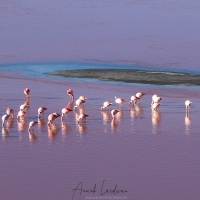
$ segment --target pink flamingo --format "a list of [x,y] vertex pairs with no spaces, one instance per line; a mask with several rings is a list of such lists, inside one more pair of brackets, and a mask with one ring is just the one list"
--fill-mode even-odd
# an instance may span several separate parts
[[78,123],[83,122],[85,121],[86,117],[90,116],[89,115],[81,113],[79,116],[78,121]]
[[67,93],[72,99],[73,100],[74,100],[74,96],[73,91],[72,89],[68,89],[67,92]]
[[123,102],[124,104],[125,100],[121,98],[117,98],[115,95],[115,102],[121,106]]
[[29,122],[28,132],[31,133],[31,128],[32,130],[37,123],[38,125],[38,122],[36,121],[33,121]]
[[160,105],[160,103],[156,102],[154,102],[151,107],[153,111],[157,111]]
[[112,103],[108,101],[106,101],[105,103],[104,101],[102,108],[101,106],[101,110],[108,109],[109,106],[113,104]]
[[53,125],[53,121],[54,122],[56,118],[60,116],[61,115],[57,113],[53,113],[49,115],[48,118],[48,123],[47,124],[48,126]]
[[78,107],[79,109],[84,102],[85,104],[85,100],[79,99],[77,100],[76,100],[75,104],[77,105],[73,108],[76,109]]
[[[37,139],[37,137],[34,133],[33,130],[35,125],[39,123],[36,121],[31,121],[29,124],[28,130],[29,134],[29,140],[32,141],[36,139]],[[32,130],[32,131],[31,132],[31,130]]]
[[10,108],[7,108],[6,113],[8,115],[12,117],[10,118],[14,118],[14,110]]
[[66,107],[64,108],[63,108],[61,112],[62,112],[61,121],[63,121],[64,116],[66,119],[66,115],[73,110],[69,109],[71,108]]
[[135,96],[139,99],[143,98],[141,97],[145,95],[144,93],[138,92],[138,94],[137,92]]
[[158,103],[163,99],[160,97],[156,95],[158,94],[154,94],[152,97],[152,101],[151,105],[153,105],[153,103]]
[[2,127],[5,128],[9,117],[11,116],[7,114],[6,114],[2,116]]
[[140,104],[140,102],[141,98],[146,94],[140,92],[136,93],[135,97],[136,96],[138,99]]
[[84,101],[86,101],[87,97],[85,96],[81,96],[78,98]]
[[113,119],[114,119],[116,114],[120,112],[119,110],[113,109],[112,111],[111,109],[111,114]]
[[26,116],[26,112],[22,110],[21,110],[18,112],[17,119],[19,119],[22,120],[20,119],[24,120]]
[[27,104],[23,104],[21,105],[20,106],[20,110],[25,111],[27,111],[25,110],[29,107],[28,106]]
[[44,112],[48,109],[45,107],[39,107],[38,110],[38,116],[39,120],[41,118],[41,114],[42,114],[44,118]]
[[26,97],[30,97],[30,89],[29,88],[25,88],[24,91],[24,95],[25,93]]
[[192,103],[190,100],[186,100],[185,102],[186,110],[186,114],[189,114],[189,108]]
[[132,103],[135,105],[136,105],[138,99],[139,101],[139,98],[135,95],[133,96],[131,96],[131,102],[130,100],[129,105]]

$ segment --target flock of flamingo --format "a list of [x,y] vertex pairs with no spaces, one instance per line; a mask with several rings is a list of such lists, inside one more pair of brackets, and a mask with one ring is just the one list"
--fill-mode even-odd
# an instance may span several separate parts
[[[74,100],[74,94],[72,89],[68,89],[67,92],[71,99],[71,106],[64,107],[61,111],[61,115],[59,113],[55,112],[48,115],[48,120],[47,125],[50,129],[51,128],[56,118],[60,117],[61,116],[61,120],[62,122],[66,119],[66,115],[73,110]],[[87,98],[86,96],[80,96],[75,102],[74,110],[79,110],[79,114],[77,118],[77,123],[79,124],[84,123],[85,120],[88,116],[83,108]],[[17,115],[17,120],[20,121],[25,119],[27,114],[26,110],[29,106],[30,98],[30,89],[25,87],[24,92],[26,99],[25,103],[20,106],[20,109]],[[6,114],[2,116],[2,128],[7,128],[7,123],[9,119],[10,118],[14,119],[14,110],[11,108],[7,108],[6,113]],[[162,98],[160,97],[156,94],[155,93],[152,97],[151,107],[152,111],[152,112],[156,112],[158,109],[160,105]],[[144,93],[139,92],[132,96],[131,97],[129,104],[131,106],[135,106],[140,103],[141,100],[144,94]],[[36,124],[38,124],[38,121],[31,121],[29,122],[28,131],[29,135],[33,134],[33,129]],[[48,109],[45,107],[39,107],[38,110],[38,120],[44,118],[44,112]],[[100,110],[105,111],[109,111],[109,106],[113,104],[109,101],[105,101],[100,109]],[[115,97],[115,103],[119,105],[120,108],[125,101],[123,98]],[[189,113],[189,108],[191,104],[191,100],[187,100],[185,101],[186,111],[186,117]],[[120,112],[118,109],[112,109],[111,111],[111,115],[114,121],[116,115]]]

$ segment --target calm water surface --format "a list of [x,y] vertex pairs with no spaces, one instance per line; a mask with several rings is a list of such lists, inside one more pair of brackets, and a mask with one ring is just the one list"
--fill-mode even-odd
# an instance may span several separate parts
[[[58,77],[26,75],[30,72],[10,71],[1,71],[0,87],[2,88],[0,114],[4,115],[6,107],[12,107],[15,111],[15,117],[20,107],[25,101],[23,89],[28,86],[31,90],[30,106],[26,121],[17,122],[16,117],[6,132],[3,128],[0,143],[1,150],[0,181],[0,187],[1,199],[19,199],[40,200],[48,199],[71,200],[73,195],[72,191],[81,181],[84,190],[93,189],[96,183],[96,193],[75,192],[74,199],[79,200],[97,197],[97,199],[146,199],[179,199],[183,200],[194,199],[199,199],[200,195],[199,189],[200,179],[200,161],[199,157],[200,147],[199,117],[200,103],[200,94],[199,87],[186,87],[156,86],[133,84],[110,83],[91,80],[73,79],[66,79]],[[65,91],[72,87],[75,94],[75,99],[82,95],[86,95],[88,99],[85,104],[85,111],[89,116],[84,124],[80,125],[76,124],[76,112],[70,112],[66,120],[63,124],[58,118],[52,129],[47,129],[47,115],[53,112],[60,112],[70,101]],[[110,112],[100,111],[103,101],[108,100],[113,102],[112,108],[117,108],[114,102],[114,96],[123,97],[126,101],[114,122],[111,117]],[[33,140],[29,137],[27,130],[29,121],[37,119],[37,109],[40,105],[48,107],[44,119],[35,127],[34,132],[37,138]],[[132,109],[128,107],[130,96],[138,91],[146,93],[140,106]],[[151,96],[155,93],[163,97],[159,112],[152,113],[150,108]],[[117,183],[117,188],[128,192],[116,194],[107,193],[101,196],[101,189],[104,179],[103,191],[114,189]],[[186,118],[184,103],[189,96],[192,103],[190,116]]]
[[1,40],[0,53],[0,63],[21,62],[72,61],[89,61],[87,60],[121,63],[128,63],[141,66],[153,66],[159,68],[170,68],[199,69],[200,61],[199,55],[200,45],[200,28],[199,24],[200,14],[200,1],[176,0],[118,0],[117,2],[113,0],[81,0],[36,0],[32,1],[20,0],[16,1],[12,0],[8,1],[2,0],[0,6],[0,36]]
[[[0,36],[1,40],[0,51],[0,103],[0,115],[4,114],[7,107],[13,108],[16,116],[20,105],[26,101],[22,90],[28,86],[31,90],[30,106],[26,120],[19,123],[16,119],[9,122],[9,128],[2,131],[0,143],[0,199],[7,200],[13,199],[18,200],[24,199],[31,200],[70,200],[73,196],[73,191],[81,182],[83,190],[91,191],[96,186],[95,193],[78,191],[74,195],[74,200],[97,199],[160,200],[199,200],[200,196],[199,186],[200,182],[200,134],[199,130],[200,92],[199,87],[167,86],[158,86],[118,83],[110,83],[93,80],[67,79],[42,74],[56,69],[105,68],[135,68],[179,71],[200,72],[200,59],[199,55],[200,45],[200,28],[199,24],[200,12],[200,1],[176,0],[172,1],[164,0],[123,0],[115,1],[65,0],[24,1],[26,0],[8,1],[2,0],[0,4]],[[53,112],[60,112],[70,101],[65,91],[71,87],[74,91],[76,98],[83,94],[88,97],[84,107],[89,116],[85,123],[81,125],[76,124],[76,113],[71,111],[63,125],[58,118],[52,130],[47,128],[47,115]],[[116,121],[112,121],[110,112],[101,112],[100,108],[105,100],[113,102],[112,108],[118,108],[114,103],[114,96],[123,97],[126,101],[117,117]],[[27,129],[29,120],[37,120],[37,109],[41,106],[47,106],[44,120],[35,127],[34,132],[37,138],[33,140],[29,137]],[[130,109],[127,104],[131,95],[139,91],[146,93],[139,108]],[[159,112],[153,114],[150,108],[151,96],[156,93],[163,97]],[[192,102],[190,116],[186,118],[184,103],[189,98]],[[113,191],[117,184],[117,188],[125,193],[113,194],[105,191]],[[25,65],[8,65],[3,63],[21,63]],[[33,64],[47,61],[54,64]],[[80,61],[80,63],[70,62],[66,64],[65,61]],[[111,63],[105,66],[101,63]],[[118,66],[112,63],[122,63]],[[62,61],[61,65],[55,62]],[[90,62],[100,63],[94,65]]]

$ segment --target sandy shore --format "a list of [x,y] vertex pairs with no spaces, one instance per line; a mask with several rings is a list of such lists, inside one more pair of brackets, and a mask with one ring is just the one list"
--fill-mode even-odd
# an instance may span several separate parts
[[132,83],[154,84],[159,85],[200,85],[200,75],[198,74],[181,73],[175,72],[160,72],[156,71],[136,70],[105,69],[84,69],[82,70],[59,70],[54,72],[50,72],[47,74],[62,76],[66,77],[85,78],[92,78],[101,80],[112,81],[116,81]]

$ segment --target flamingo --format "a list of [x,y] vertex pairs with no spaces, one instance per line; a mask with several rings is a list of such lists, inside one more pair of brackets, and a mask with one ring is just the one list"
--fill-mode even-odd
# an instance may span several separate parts
[[190,100],[186,100],[185,102],[186,110],[186,114],[190,113],[189,112],[189,108],[192,102]]
[[44,118],[44,112],[48,109],[45,107],[39,107],[38,110],[38,118],[41,118],[41,114],[42,114]]
[[115,95],[115,102],[121,106],[123,102],[124,104],[125,100],[121,98],[117,98]]
[[24,95],[25,93],[26,97],[30,97],[30,89],[29,88],[25,88],[24,91]]
[[4,129],[5,127],[9,117],[11,116],[7,114],[6,114],[2,116],[2,125]]
[[160,103],[156,102],[154,102],[151,107],[153,111],[157,111],[160,105]]
[[28,106],[27,104],[23,104],[21,105],[20,106],[20,110],[25,111],[27,111],[25,110],[29,107]]
[[56,118],[60,116],[60,114],[56,113],[51,113],[50,115],[49,113],[48,120],[47,126],[48,124],[48,126],[52,125]]
[[26,113],[25,111],[21,110],[18,112],[17,118],[18,120],[20,117],[20,121],[22,119],[25,119]]
[[78,123],[83,122],[85,121],[86,117],[90,116],[89,115],[81,113],[79,116],[78,121]]
[[111,109],[111,114],[113,119],[114,119],[116,114],[120,112],[119,110],[113,109],[112,111]]
[[142,95],[143,96],[146,94],[139,92],[137,92],[135,96],[138,98],[140,104],[140,100],[142,99]]
[[73,110],[69,109],[71,108],[66,107],[64,108],[63,108],[61,112],[62,112],[61,121],[63,121],[64,116],[66,119],[66,115]]
[[33,121],[29,122],[28,132],[31,133],[31,128],[32,130],[37,123],[38,125],[38,122],[36,121]]
[[133,102],[134,105],[136,105],[138,99],[139,101],[139,98],[135,95],[133,96],[131,96],[131,102],[130,100],[129,105]]
[[73,108],[76,109],[78,107],[79,109],[84,102],[85,104],[85,100],[79,99],[77,100],[76,100],[75,104],[77,105]]
[[[33,129],[36,124],[38,124],[38,122],[36,121],[32,121],[30,122],[29,123],[28,131],[29,133],[29,141],[33,141],[33,140],[37,139],[37,136],[34,134]],[[32,128],[32,133],[31,131]]]
[[84,101],[88,98],[85,96],[81,96],[78,98]]
[[105,103],[104,101],[102,108],[101,106],[101,110],[107,109],[111,104],[112,106],[112,103],[108,101],[106,101]]
[[153,105],[153,103],[158,103],[163,99],[160,97],[156,95],[158,94],[154,94],[152,97],[152,101],[151,105]]
[[6,113],[8,115],[12,117],[13,119],[14,117],[14,110],[10,108],[7,108]]
[[72,89],[68,89],[67,92],[67,93],[72,99],[73,100],[74,100],[74,96],[73,91]]
[[138,92],[138,94],[137,92],[135,96],[139,99],[141,99],[143,95],[146,95],[144,93]]

